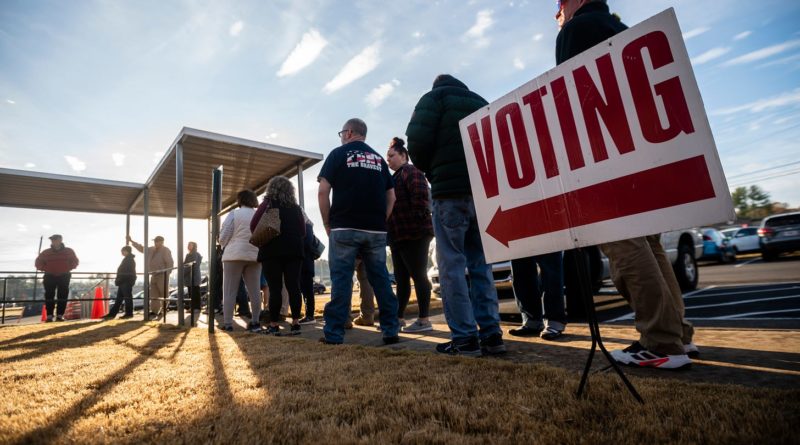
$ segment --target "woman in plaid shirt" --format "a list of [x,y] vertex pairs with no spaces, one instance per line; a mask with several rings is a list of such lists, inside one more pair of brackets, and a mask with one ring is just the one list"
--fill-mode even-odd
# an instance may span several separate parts
[[427,276],[428,251],[433,234],[430,205],[430,190],[424,174],[409,162],[408,153],[403,139],[396,137],[391,142],[387,154],[387,164],[394,172],[396,201],[387,223],[388,229],[388,240],[391,251],[397,288],[397,296],[399,304],[398,316],[404,326],[404,312],[410,297],[410,280],[413,279],[419,308],[419,317],[415,322],[403,328],[403,332],[420,332],[433,330],[428,318],[431,294],[431,285]]

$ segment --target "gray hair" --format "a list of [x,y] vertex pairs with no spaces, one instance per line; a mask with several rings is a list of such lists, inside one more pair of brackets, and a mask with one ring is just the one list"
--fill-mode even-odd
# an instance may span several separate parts
[[276,176],[269,180],[267,185],[265,199],[269,199],[274,202],[286,206],[298,206],[295,194],[295,188],[288,178],[281,176]]
[[344,128],[352,131],[362,136],[366,137],[367,133],[367,127],[366,123],[362,120],[357,118],[351,118],[345,123]]

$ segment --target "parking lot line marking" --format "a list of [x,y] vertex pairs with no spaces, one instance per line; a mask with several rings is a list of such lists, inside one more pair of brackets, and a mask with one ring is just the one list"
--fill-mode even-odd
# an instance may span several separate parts
[[[748,321],[796,321],[799,319],[796,317],[753,317],[745,319]],[[720,320],[720,318],[710,317],[686,317],[687,320],[692,321],[707,321]]]
[[[711,304],[695,306],[688,307],[684,308],[687,310],[713,307],[730,306],[758,302],[774,301],[779,300],[789,299],[796,298],[800,297],[800,293],[796,295],[793,295],[777,297],[766,298],[745,300],[723,303]],[[795,309],[795,311],[800,310],[800,309]]]
[[705,288],[699,289],[683,294],[683,298],[686,298],[705,291],[713,289],[719,286],[715,285],[712,285]]
[[742,291],[718,293],[698,295],[684,296],[684,299],[695,299],[699,298],[712,297],[732,295],[752,293],[765,292],[770,292],[799,289],[800,286],[795,285],[788,287],[780,287],[772,289],[759,289]]
[[794,309],[790,309],[770,311],[752,312],[750,313],[738,314],[727,316],[713,317],[709,319],[713,320],[738,319],[746,317],[753,315],[762,315],[792,312],[800,312],[800,309],[796,308]]
[[743,263],[736,264],[734,267],[734,268],[738,268],[756,261],[760,260],[762,258],[756,258],[752,259]]
[[634,312],[632,312],[625,315],[609,320],[608,320],[603,323],[611,323],[619,321],[624,321],[634,319]]

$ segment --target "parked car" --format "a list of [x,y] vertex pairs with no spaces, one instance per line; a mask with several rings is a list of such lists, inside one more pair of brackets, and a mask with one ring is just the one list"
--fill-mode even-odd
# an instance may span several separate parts
[[737,254],[742,253],[756,252],[760,250],[760,245],[757,227],[742,227],[738,228],[732,228],[721,230],[722,235],[729,239],[729,243]]
[[717,230],[713,228],[703,228],[702,231],[704,243],[703,253],[699,260],[711,260],[723,263],[736,261],[736,253],[733,248],[729,243],[729,239]]
[[313,290],[314,294],[322,294],[326,292],[326,287],[324,284],[315,281],[313,284]]
[[786,253],[800,250],[800,212],[782,214],[769,216],[763,219],[758,232],[762,258],[766,261],[770,261],[774,260],[782,253]]
[[[207,276],[202,279],[200,286],[200,290],[201,308],[207,305],[208,295],[208,278]],[[168,298],[168,310],[177,309],[178,289],[176,288],[170,290]],[[190,297],[185,288],[184,291],[184,310],[187,311],[191,310],[190,303]]]

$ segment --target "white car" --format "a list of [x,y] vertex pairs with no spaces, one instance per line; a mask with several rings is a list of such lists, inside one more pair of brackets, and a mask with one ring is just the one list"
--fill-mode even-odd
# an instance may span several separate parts
[[759,252],[760,248],[758,232],[758,227],[742,227],[740,228],[735,228],[725,229],[720,231],[725,237],[729,239],[729,243],[733,248],[736,253]]

